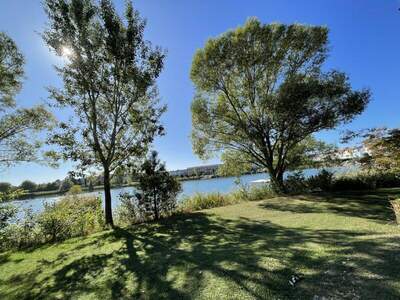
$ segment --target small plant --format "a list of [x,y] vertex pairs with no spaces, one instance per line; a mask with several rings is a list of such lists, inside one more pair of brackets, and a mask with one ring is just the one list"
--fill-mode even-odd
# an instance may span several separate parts
[[140,171],[137,175],[138,183],[138,192],[134,194],[125,194],[122,196],[123,200],[123,206],[120,210],[121,218],[131,217],[133,219],[128,223],[133,223],[139,220],[147,220],[152,219],[157,220],[164,216],[168,216],[174,212],[176,208],[176,199],[178,194],[181,190],[181,184],[173,177],[169,173],[165,168],[165,164],[161,163],[157,156],[157,152],[153,151],[146,161],[142,164]]
[[395,214],[397,224],[399,224],[400,226],[400,199],[394,199],[396,200],[391,200],[390,202],[393,210]]

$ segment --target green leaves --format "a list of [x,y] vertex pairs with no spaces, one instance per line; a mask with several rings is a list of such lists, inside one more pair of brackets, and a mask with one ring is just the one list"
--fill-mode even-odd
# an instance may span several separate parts
[[158,104],[158,97],[155,82],[163,67],[164,52],[159,48],[152,48],[150,43],[143,38],[145,23],[131,5],[127,3],[124,19],[118,15],[111,1],[103,0],[98,3],[90,0],[63,1],[59,0],[48,0],[44,2],[50,25],[42,35],[49,47],[61,55],[60,49],[66,44],[70,46],[73,53],[64,64],[57,69],[65,85],[62,89],[49,88],[50,95],[60,107],[71,107],[75,113],[74,119],[60,127],[55,135],[51,138],[51,142],[62,147],[64,158],[72,159],[81,163],[83,167],[88,165],[105,166],[112,172],[122,164],[146,153],[148,145],[152,142],[155,135],[162,134],[163,128],[159,123],[160,116],[165,111],[165,107]]
[[[298,150],[306,148],[298,146],[320,130],[333,128],[343,122],[348,122],[364,110],[370,99],[370,90],[352,91],[347,75],[338,71],[322,72],[321,68],[327,56],[328,34],[327,28],[317,26],[273,24],[263,25],[256,19],[251,19],[243,26],[225,33],[208,41],[203,49],[199,49],[194,56],[191,72],[191,78],[196,87],[196,94],[192,104],[192,142],[195,153],[204,158],[216,153],[229,151],[238,152],[247,157],[255,165],[267,168],[273,178],[282,181],[284,171],[297,165],[301,161]],[[289,157],[297,157],[296,161]]]
[[3,32],[0,32],[0,112],[4,111],[4,109],[14,107],[15,103],[14,97],[19,91],[21,89],[24,72],[23,68],[24,62],[24,57],[19,51],[14,41]]
[[0,32],[0,167],[5,166],[9,166],[15,163],[38,160],[38,150],[42,144],[37,138],[36,134],[45,129],[50,129],[54,122],[54,119],[52,115],[43,105],[39,105],[32,108],[17,108],[14,97],[21,87],[24,71],[23,72],[24,59],[14,42],[4,33]]

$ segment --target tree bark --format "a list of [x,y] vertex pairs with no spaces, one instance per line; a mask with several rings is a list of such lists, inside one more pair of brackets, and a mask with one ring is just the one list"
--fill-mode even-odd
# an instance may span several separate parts
[[283,194],[287,193],[287,190],[284,184],[283,175],[283,171],[279,170],[273,170],[269,171],[271,181],[273,189],[273,190],[279,193],[283,193]]
[[104,168],[104,184],[105,204],[105,224],[114,227],[112,212],[111,193],[110,173],[111,172],[107,169],[109,168]]

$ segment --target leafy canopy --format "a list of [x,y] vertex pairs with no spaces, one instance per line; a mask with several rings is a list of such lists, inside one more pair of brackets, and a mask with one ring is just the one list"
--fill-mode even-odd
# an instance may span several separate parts
[[159,106],[155,81],[163,67],[164,53],[158,48],[152,48],[149,42],[143,39],[145,23],[128,1],[124,18],[120,17],[110,1],[104,0],[97,3],[91,0],[45,0],[45,7],[50,23],[43,35],[45,42],[59,55],[64,57],[64,64],[56,68],[64,83],[63,89],[50,88],[51,96],[59,106],[72,108],[75,116],[68,122],[61,123],[58,132],[52,136],[51,142],[62,147],[61,157],[81,162],[82,169],[88,166],[99,166],[105,168],[111,173],[132,159],[146,153],[147,145],[152,142],[154,135],[162,133],[163,128],[158,122],[160,115],[165,111],[165,106]]
[[273,24],[262,25],[257,19],[250,19],[245,25],[209,40],[203,48],[198,50],[194,57],[191,72],[191,78],[196,87],[196,94],[192,103],[192,142],[195,153],[204,158],[216,153],[230,151],[229,157],[235,154],[251,164],[267,169],[275,183],[282,185],[283,172],[299,164],[299,155],[309,148],[304,146],[314,133],[324,129],[331,129],[343,122],[348,122],[363,111],[369,100],[370,94],[368,90],[352,91],[347,75],[338,71],[322,72],[321,68],[327,56],[328,46],[328,28],[316,26]]
[[16,103],[15,96],[21,89],[24,76],[24,58],[14,41],[4,33],[0,31],[0,167],[7,167],[13,164],[22,162],[39,160],[38,151],[42,144],[37,138],[35,134],[45,129],[50,128],[53,121],[52,115],[47,111],[43,105],[36,106],[32,108],[19,108]]

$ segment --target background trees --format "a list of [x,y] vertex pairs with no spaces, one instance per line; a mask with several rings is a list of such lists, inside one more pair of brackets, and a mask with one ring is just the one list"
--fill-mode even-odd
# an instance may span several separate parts
[[192,103],[192,140],[195,153],[204,158],[213,153],[230,153],[224,157],[240,157],[240,161],[268,169],[273,185],[280,191],[285,191],[283,180],[283,173],[300,162],[305,152],[310,152],[310,139],[312,134],[323,129],[331,129],[343,122],[348,122],[363,111],[371,97],[368,90],[356,91],[352,90],[347,76],[339,71],[322,72],[321,68],[327,56],[328,28],[315,26],[274,24],[264,25],[255,19],[251,19],[243,26],[208,41],[203,49],[199,49],[194,57],[191,72],[191,78],[195,85],[197,91]]
[[355,142],[357,146],[356,147],[363,150],[362,156],[353,158],[353,162],[360,164],[363,169],[370,171],[372,170],[380,172],[386,172],[390,170],[395,172],[400,170],[400,128],[395,128],[391,129],[387,128],[371,128],[355,132],[349,131],[344,135],[342,142],[348,143],[351,142]]
[[21,89],[24,73],[24,59],[13,40],[4,33],[0,31],[0,167],[9,166],[13,164],[28,161],[33,161],[38,159],[37,152],[41,145],[35,134],[51,126],[53,119],[52,115],[41,105],[30,108],[17,108],[17,104],[15,100],[15,96]]
[[104,175],[105,207],[106,224],[113,224],[111,206],[110,181],[116,170],[125,166],[134,159],[147,153],[147,147],[153,140],[154,136],[163,132],[163,128],[159,123],[159,118],[166,107],[159,106],[155,81],[163,67],[164,53],[158,48],[153,48],[143,37],[145,23],[129,2],[126,7],[125,18],[121,18],[116,12],[110,0],[102,0],[98,3],[90,0],[45,0],[44,4],[49,20],[49,26],[42,36],[48,46],[61,56],[65,55],[65,64],[56,68],[63,80],[65,86],[61,90],[50,88],[51,96],[59,106],[72,108],[76,117],[70,122],[61,123],[59,132],[52,137],[51,142],[61,146],[63,158],[79,161],[83,170],[87,165],[102,168]]

